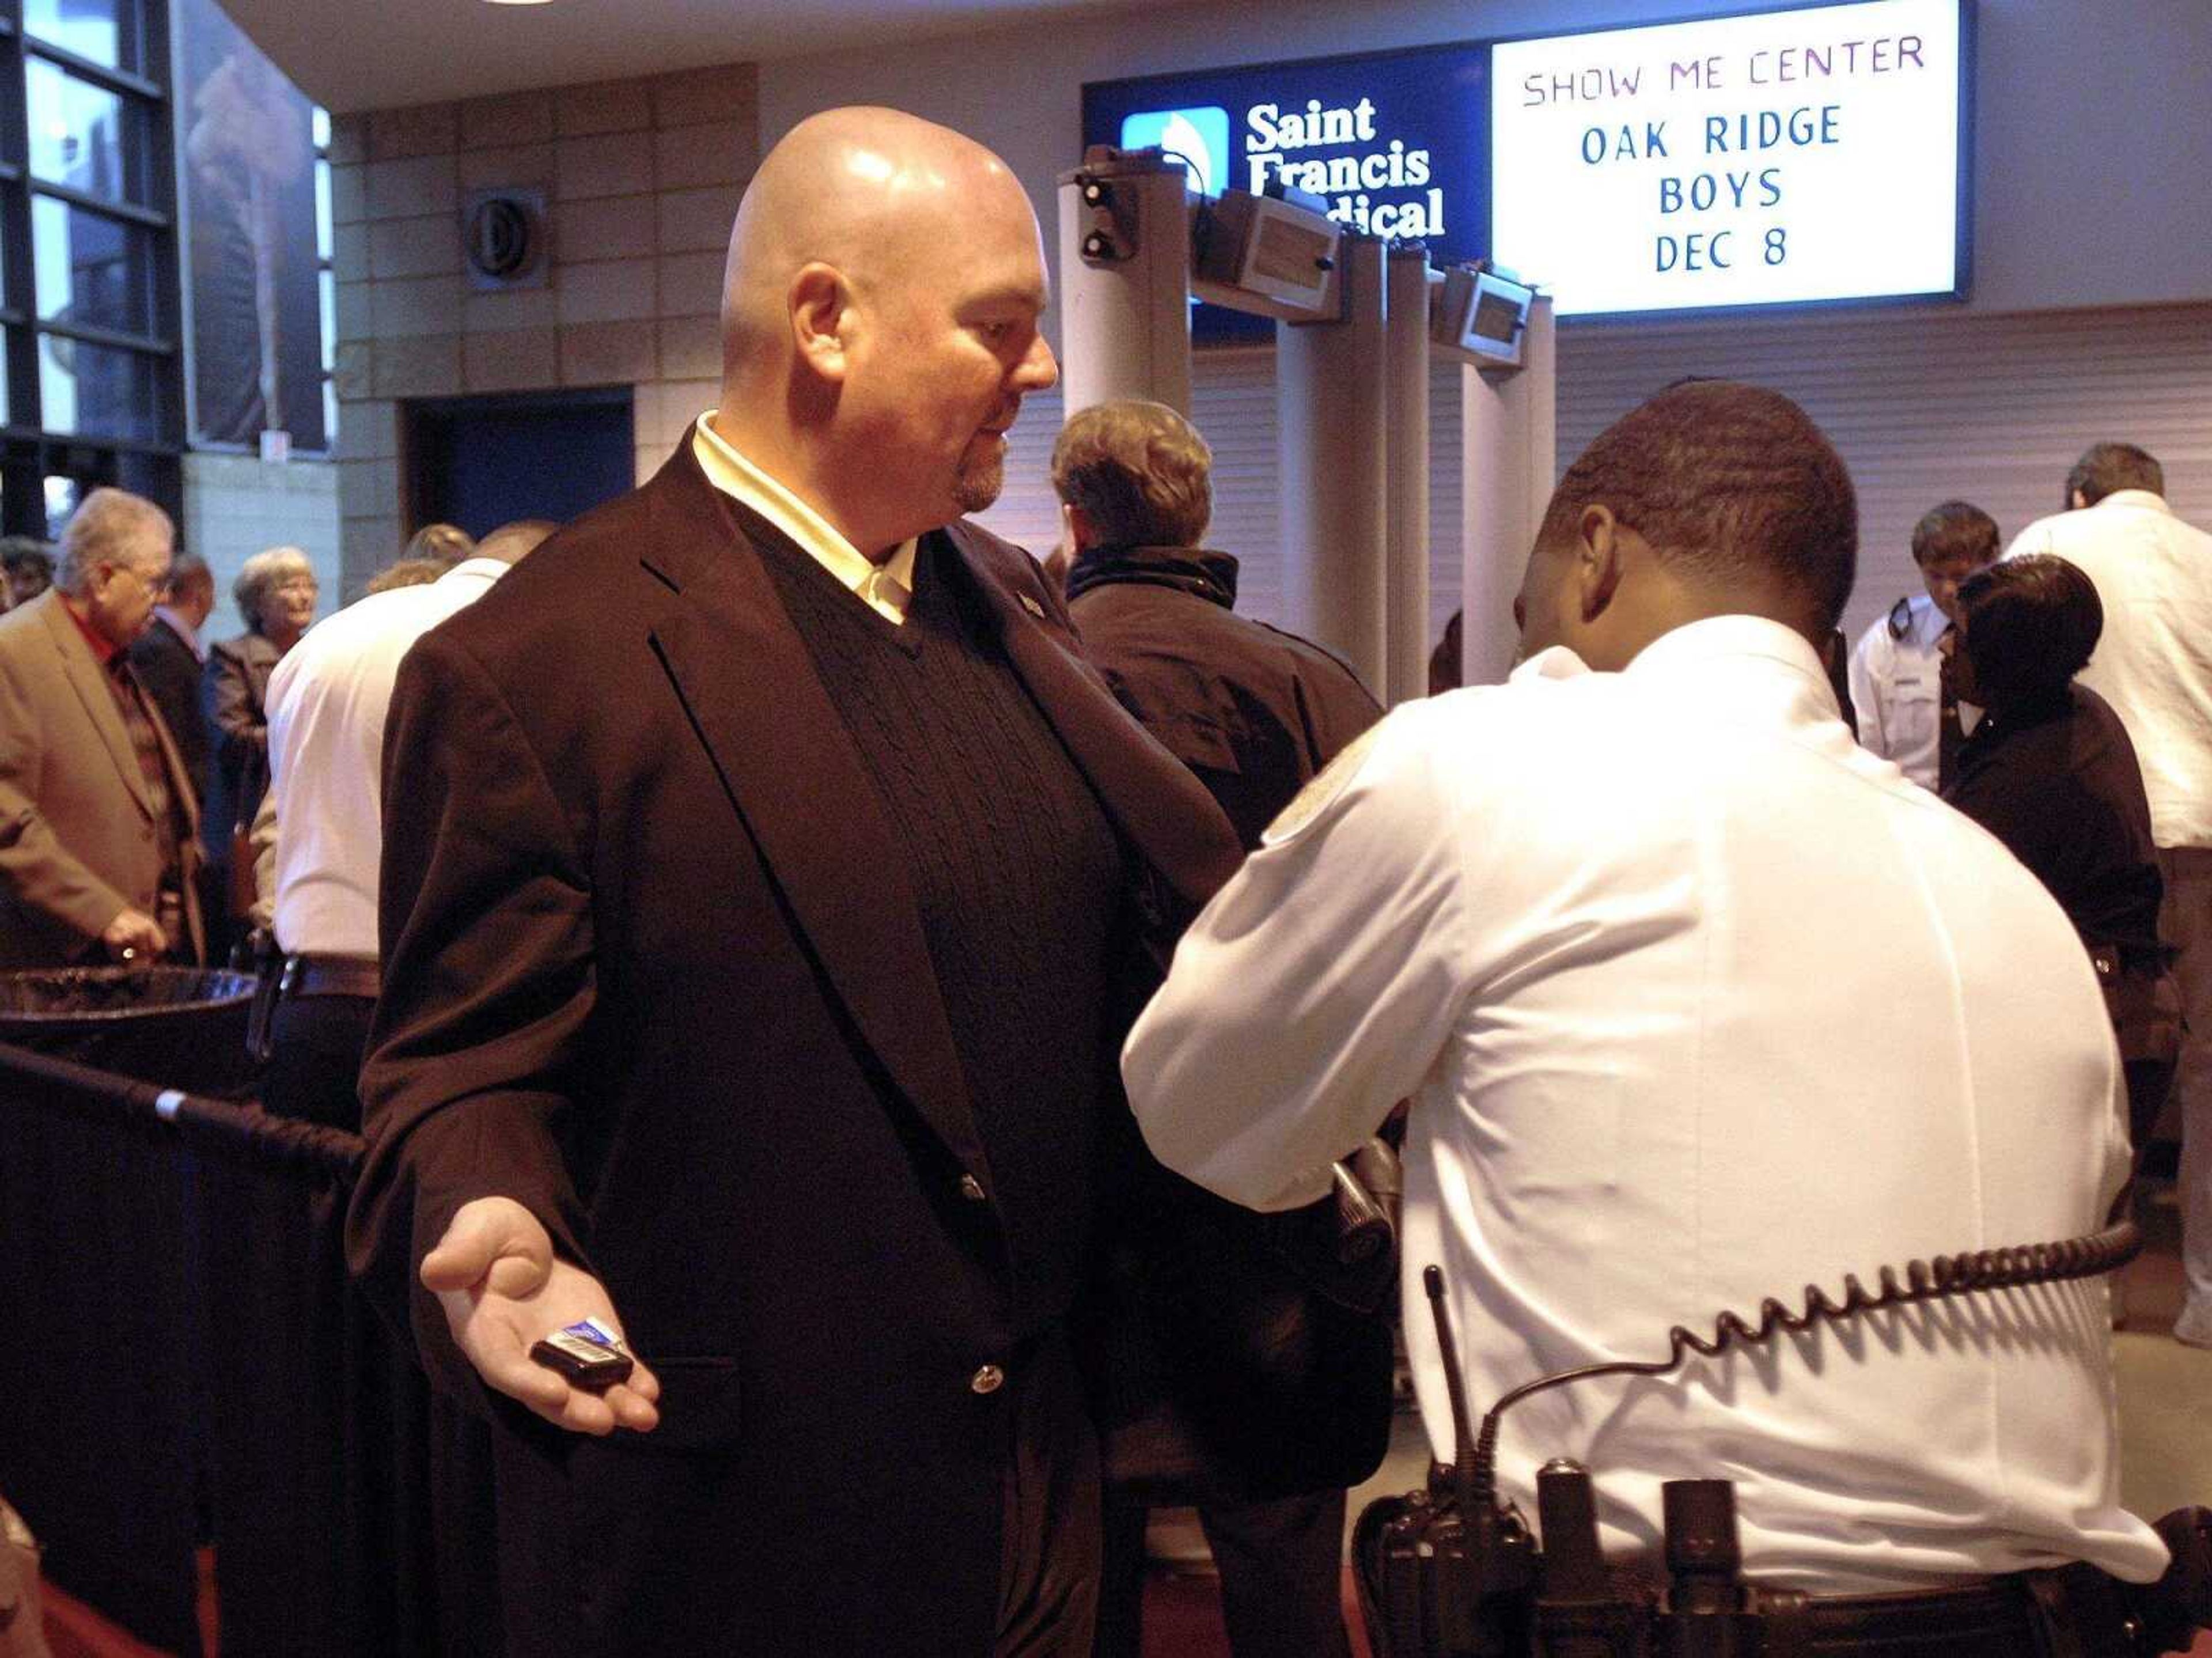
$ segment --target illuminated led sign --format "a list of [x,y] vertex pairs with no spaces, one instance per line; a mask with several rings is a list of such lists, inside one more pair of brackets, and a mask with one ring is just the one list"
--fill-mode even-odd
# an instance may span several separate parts
[[1967,130],[1972,37],[1966,0],[1863,0],[1854,3],[1494,44],[1490,88],[1492,252],[1549,288],[1562,315],[1962,294],[1967,282]]

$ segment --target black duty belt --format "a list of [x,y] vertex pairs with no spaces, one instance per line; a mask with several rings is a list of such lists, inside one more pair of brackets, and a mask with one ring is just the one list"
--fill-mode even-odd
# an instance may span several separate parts
[[1966,1585],[1923,1591],[1826,1597],[1760,1594],[1763,1658],[1841,1658],[1841,1655],[1894,1655],[1908,1658],[2091,1658],[2136,1653],[2137,1625],[2116,1581],[2092,1566],[2077,1565],[2003,1576]]
[[329,955],[295,954],[286,957],[280,978],[278,994],[284,999],[339,995],[374,1000],[380,993],[380,963],[370,958]]

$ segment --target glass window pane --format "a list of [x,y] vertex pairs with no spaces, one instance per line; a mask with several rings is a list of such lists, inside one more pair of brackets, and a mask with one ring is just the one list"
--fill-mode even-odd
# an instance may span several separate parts
[[152,281],[154,253],[151,235],[141,228],[50,198],[33,196],[33,243],[39,317],[135,333],[151,333],[154,323]]
[[319,259],[327,263],[334,258],[334,228],[331,165],[319,158],[315,164],[314,180],[317,253]]
[[64,337],[46,336],[41,337],[40,356],[43,428],[52,432],[154,440],[162,436],[158,359],[141,353],[96,346]]
[[26,33],[110,68],[135,69],[135,9],[133,0],[24,0],[23,22]]
[[130,184],[130,161],[135,152],[142,113],[117,94],[71,76],[50,63],[33,58],[26,62],[31,170],[33,176],[90,194],[126,199]]
[[319,272],[322,371],[327,375],[334,370],[336,335],[335,320],[335,283],[333,272],[327,267]]
[[331,122],[329,112],[319,105],[313,109],[311,130],[313,146],[319,152],[328,150],[331,142]]
[[48,538],[58,540],[68,521],[76,509],[85,491],[76,479],[64,476],[49,475],[42,480],[46,513]]

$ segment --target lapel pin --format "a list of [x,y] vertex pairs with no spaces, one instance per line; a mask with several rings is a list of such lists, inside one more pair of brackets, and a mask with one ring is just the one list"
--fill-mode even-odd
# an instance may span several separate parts
[[1018,595],[1020,604],[1033,616],[1040,620],[1044,619],[1044,611],[1038,601],[1029,593],[1024,592]]

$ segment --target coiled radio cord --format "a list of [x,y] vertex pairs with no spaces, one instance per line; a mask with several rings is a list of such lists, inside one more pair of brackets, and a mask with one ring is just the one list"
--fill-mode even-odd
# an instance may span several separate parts
[[[1729,1310],[1717,1316],[1710,1339],[1680,1324],[1668,1331],[1669,1357],[1659,1361],[1612,1361],[1549,1375],[1515,1388],[1500,1398],[1484,1417],[1473,1452],[1461,1473],[1460,1489],[1469,1515],[1486,1511],[1494,1504],[1497,1442],[1504,1412],[1541,1390],[1604,1376],[1661,1376],[1683,1364],[1692,1354],[1714,1358],[1739,1345],[1754,1345],[1858,1315],[1979,1291],[1994,1291],[2103,1276],[2133,1260],[2144,1247],[2142,1235],[2133,1221],[2082,1237],[1911,1260],[1901,1280],[1894,1268],[1886,1266],[1878,1271],[1878,1290],[1870,1293],[1856,1275],[1846,1274],[1840,1302],[1816,1284],[1806,1285],[1800,1311],[1771,1297],[1761,1302],[1755,1327]],[[1447,1377],[1464,1445],[1464,1405],[1455,1355],[1446,1351]],[[1441,1273],[1432,1266],[1425,1272],[1431,1300],[1441,1303]]]

